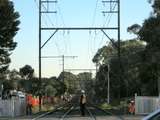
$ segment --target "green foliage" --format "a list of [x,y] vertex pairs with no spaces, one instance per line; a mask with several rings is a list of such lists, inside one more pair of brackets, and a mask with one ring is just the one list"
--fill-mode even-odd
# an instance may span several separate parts
[[88,72],[82,72],[84,73],[79,73],[77,76],[79,83],[79,89],[82,90],[82,89],[85,90],[86,93],[88,97],[88,99],[93,100],[92,98],[94,98],[94,80],[92,78],[92,73]]
[[[147,42],[147,47],[153,47],[160,48],[160,32],[159,34],[160,26],[160,17],[151,17],[148,19],[144,21],[146,22],[144,22],[142,27],[139,33],[140,40]],[[151,46],[148,46],[149,45]]]
[[113,107],[111,105],[106,103],[102,103],[100,106],[100,108],[105,110],[106,109],[111,109]]
[[[101,63],[99,67],[99,71],[97,72],[95,84],[95,90],[97,97],[100,97],[102,101],[106,101],[107,95],[107,90],[108,84],[107,86],[108,76],[107,77],[109,71],[110,84],[110,96],[112,99],[112,100],[117,98],[119,94],[120,97],[133,96],[135,92],[138,93],[140,93],[140,81],[138,77],[139,75],[138,67],[141,65],[141,55],[143,51],[145,48],[145,46],[143,42],[136,40],[127,40],[121,42],[121,70],[120,72],[118,67],[119,65],[119,60],[117,54],[117,50],[110,44],[100,49],[101,51],[100,53],[98,50],[98,54],[96,54],[94,59],[96,59],[97,56]],[[121,73],[121,77],[122,75],[121,81],[119,81],[119,77]],[[110,69],[108,72],[108,63],[110,67]]]
[[133,25],[127,28],[127,32],[135,34],[139,34],[138,33],[141,28],[142,27],[138,24],[133,24]]
[[142,96],[143,95],[157,96],[158,94],[158,88],[157,84],[158,86],[158,81],[159,77],[157,76],[160,76],[156,73],[160,70],[156,68],[158,68],[159,67],[155,64],[152,64],[145,62],[140,66],[139,76],[142,84],[141,85]]
[[53,86],[49,84],[50,85],[46,85],[45,88],[45,95],[48,96],[55,96],[57,92],[56,88],[53,87],[55,86]]
[[[159,34],[160,28],[160,1],[158,0],[152,0],[152,6],[155,14],[151,16],[147,19],[144,21],[143,25],[138,34],[139,38],[147,43],[145,50],[142,57],[143,57],[143,64],[141,64],[140,69],[140,78],[142,83],[142,88],[143,94],[148,95],[158,95],[158,91],[160,92],[160,55],[160,32]],[[149,86],[153,85],[152,86],[152,87]]]
[[55,78],[49,78],[50,79],[46,79],[44,82],[43,80],[44,84],[43,87],[45,92],[44,95],[51,96],[59,96],[63,94],[64,92],[64,84],[60,81]]
[[0,73],[4,72],[6,71],[8,67],[10,62],[11,62],[10,58],[11,52],[12,51],[14,50],[17,44],[17,43],[13,41],[13,39],[19,29],[18,26],[20,23],[19,19],[18,21],[19,16],[18,12],[15,12],[13,2],[8,0],[0,0]]
[[25,65],[24,67],[20,68],[19,73],[20,71],[20,75],[23,77],[21,78],[29,79],[33,78],[34,73],[34,69],[29,65]]
[[3,82],[4,90],[4,91],[14,89],[14,87],[17,87],[14,85],[13,84],[14,81],[7,81],[7,80]]
[[[158,95],[158,88],[160,93],[160,37],[160,1],[158,0],[151,0],[148,2],[152,3],[153,11],[154,9],[154,14],[144,21],[143,25],[141,26],[137,24],[135,24],[129,27],[127,31],[136,34],[140,40],[141,41],[133,40],[125,41],[121,42],[121,71],[118,70],[117,66],[119,65],[119,61],[118,57],[115,56],[117,53],[113,46],[110,44],[98,50],[97,54],[93,57],[93,62],[97,63],[101,63],[99,68],[99,72],[97,73],[96,88],[96,94],[102,97],[102,98],[106,98],[106,96],[100,93],[107,90],[107,88],[103,87],[107,79],[107,74],[108,70],[106,69],[105,68],[106,64],[110,64],[110,66],[111,70],[109,71],[110,77],[110,82],[111,96],[112,98],[116,98],[116,97],[119,93],[121,97],[132,96],[136,93],[140,95]],[[119,80],[119,73],[122,77],[120,82]]]
[[[61,81],[63,83],[64,83],[64,92],[67,94],[74,94],[78,92],[78,91],[82,89],[86,91],[86,94],[90,95],[92,94],[93,96],[93,83],[92,74],[88,72],[79,73],[78,75],[75,75],[69,72],[64,72],[63,74],[63,72],[59,75],[58,80]],[[64,79],[63,78],[64,75]],[[62,81],[64,80],[64,82]]]
[[[112,43],[111,42],[108,46],[104,46],[98,50],[96,54],[95,55],[92,60],[94,63],[98,63],[99,65],[105,63],[109,61],[107,60],[112,56],[117,56],[117,52],[113,46],[112,47]],[[109,55],[110,57],[108,57]]]
[[65,87],[63,88],[65,88],[65,92],[72,94],[75,93],[78,87],[79,82],[78,84],[77,82],[77,78],[76,75],[73,74],[69,72],[64,72],[63,74],[63,72],[59,75],[58,79],[63,82],[64,82]]
[[48,96],[59,96],[63,94],[64,92],[64,84],[58,80],[56,79],[58,78],[54,78],[50,77],[52,78],[42,78],[41,82],[42,81],[41,83],[38,78],[32,78],[29,80],[19,80],[18,83],[19,89],[22,89],[26,91],[27,92],[31,93],[36,96],[38,96],[41,92],[41,95]]
[[158,16],[160,15],[160,1],[158,0],[148,0],[149,2],[150,3],[151,3],[155,14]]
[[19,72],[15,69],[14,69],[10,71],[8,71],[7,75],[8,73],[8,79],[11,80],[17,80],[21,79]]

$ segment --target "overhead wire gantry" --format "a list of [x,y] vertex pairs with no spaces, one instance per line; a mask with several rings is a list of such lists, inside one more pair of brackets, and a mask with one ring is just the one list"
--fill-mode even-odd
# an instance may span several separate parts
[[[58,31],[67,30],[97,30],[102,31],[107,38],[111,41],[113,45],[117,48],[119,61],[120,61],[120,0],[102,0],[102,3],[111,7],[108,8],[104,11],[101,12],[104,14],[116,14],[116,21],[117,21],[116,25],[113,26],[115,27],[89,27],[71,27],[73,26],[65,27],[61,27],[45,26],[43,25],[42,27],[42,21],[43,23],[42,16],[44,14],[54,14],[58,12],[55,10],[53,10],[49,7],[53,4],[55,4],[59,1],[55,0],[39,0],[39,79],[41,83],[42,74],[41,73],[42,68],[41,67],[42,63],[41,62],[42,56],[41,52],[43,47],[49,42]],[[52,31],[52,33],[44,43],[42,45],[42,35],[45,30],[45,32],[50,31]],[[106,31],[116,31],[117,33],[117,37],[113,40],[110,36]],[[117,4],[117,5],[116,9],[112,9],[112,7],[113,3]],[[117,44],[114,42],[116,40]],[[120,70],[120,67],[119,68]]]

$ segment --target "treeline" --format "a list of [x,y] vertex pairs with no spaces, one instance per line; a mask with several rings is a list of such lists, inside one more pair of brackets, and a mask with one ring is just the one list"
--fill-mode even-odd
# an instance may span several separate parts
[[75,75],[69,72],[62,72],[58,77],[42,78],[41,81],[34,75],[34,69],[29,65],[25,65],[25,66],[19,69],[19,71],[15,70],[15,69],[11,71],[7,70],[3,77],[3,78],[0,79],[0,85],[3,85],[3,87],[1,87],[2,92],[3,90],[3,95],[6,96],[10,90],[13,90],[22,91],[26,93],[30,93],[34,95],[35,96],[39,96],[40,94],[43,96],[60,96],[65,94],[66,95],[75,94],[81,90],[82,89],[86,90],[87,92],[87,94],[89,94],[93,91],[90,90],[93,89],[93,83],[92,74],[87,72],[81,73],[80,73],[77,75]]

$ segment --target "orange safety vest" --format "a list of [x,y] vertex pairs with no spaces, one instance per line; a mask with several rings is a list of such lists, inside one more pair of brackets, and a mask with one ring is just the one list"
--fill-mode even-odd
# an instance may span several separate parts
[[32,95],[28,94],[30,95],[27,95],[26,99],[27,97],[27,103],[28,105],[32,105]]
[[129,111],[130,113],[134,113],[135,111],[135,105],[131,103],[129,103]]

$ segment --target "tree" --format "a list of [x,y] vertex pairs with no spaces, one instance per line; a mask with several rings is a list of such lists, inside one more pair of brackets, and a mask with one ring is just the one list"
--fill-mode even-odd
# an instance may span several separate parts
[[[158,0],[150,0],[151,3],[153,8],[154,14],[152,14],[149,18],[145,20],[138,34],[140,40],[145,41],[147,45],[146,46],[145,51],[143,55],[143,63],[141,67],[140,76],[142,81],[143,81],[145,89],[144,88],[145,94],[150,95],[157,95],[160,93],[160,51],[160,32],[159,34],[160,28],[160,1]],[[151,89],[150,87],[151,83],[153,87]],[[148,87],[150,90],[149,92],[145,92],[148,91]],[[157,85],[158,83],[158,87]],[[159,93],[158,92],[159,90]]]
[[151,3],[155,14],[158,16],[160,16],[160,1],[158,0],[148,0],[149,2],[150,3]]
[[51,85],[49,84],[45,86],[45,95],[48,96],[55,96],[57,92],[57,90]]
[[[142,59],[141,64],[139,67],[139,77],[141,85],[141,94],[144,95],[154,95],[154,96],[159,94],[160,92],[160,54],[160,33],[159,35],[160,27],[160,1],[158,0],[148,0],[152,5],[153,9],[153,13],[151,15],[148,19],[146,19],[141,27],[137,24],[135,24],[128,28],[128,31],[133,33],[137,35],[139,39],[140,40],[145,42],[146,44],[145,48],[141,56]],[[134,32],[135,29],[138,32]],[[153,85],[152,86],[152,87],[149,86]],[[159,93],[158,92],[159,90]]]
[[34,69],[29,65],[25,65],[24,67],[20,68],[19,73],[20,71],[20,75],[23,77],[21,78],[29,79],[33,78],[34,73]]
[[8,67],[10,62],[11,62],[10,55],[11,55],[11,51],[13,51],[17,45],[17,44],[13,39],[19,29],[18,26],[20,23],[19,19],[18,21],[19,15],[19,13],[17,12],[15,12],[14,5],[12,1],[6,0],[0,0],[0,73],[2,73],[6,71]]
[[69,72],[65,72],[63,73],[62,71],[58,78],[60,81],[64,82],[65,87],[63,88],[65,88],[65,92],[70,94],[75,93],[78,87],[77,80],[77,76]]
[[91,93],[92,89],[92,81],[93,83],[92,78],[92,73],[88,72],[83,72],[81,73],[80,73],[77,75],[80,87],[80,89],[81,89],[85,90],[88,95],[90,91]]
[[[96,90],[95,91],[97,96],[104,100],[107,98],[107,84],[108,78],[107,74],[108,74],[109,71],[110,78],[110,94],[112,99],[116,99],[118,94],[120,94],[121,97],[124,97],[133,96],[135,92],[139,93],[140,89],[140,80],[138,79],[139,75],[139,70],[138,68],[141,63],[141,55],[145,48],[145,46],[142,41],[136,40],[138,39],[135,39],[131,40],[121,41],[121,65],[123,66],[121,70],[122,75],[123,73],[122,80],[120,81],[118,80],[119,76],[119,71],[117,68],[117,67],[119,64],[119,60],[116,52],[118,51],[110,44],[99,49],[97,53],[94,57],[93,61],[94,63],[94,59],[98,60],[100,60],[95,62],[101,63],[99,67],[99,69],[96,76],[95,87]],[[110,67],[110,70],[108,71],[108,63]]]
[[14,69],[8,72],[8,79],[11,80],[17,80],[21,79],[21,77],[19,73],[16,69]]
[[139,32],[141,28],[142,27],[138,24],[133,24],[133,25],[127,28],[127,32],[132,33],[137,35]]
[[58,81],[57,78],[52,77],[48,79],[47,79],[44,84],[44,91],[45,91],[44,95],[47,96],[58,96],[62,94],[63,92],[63,84],[61,84],[61,81]]

